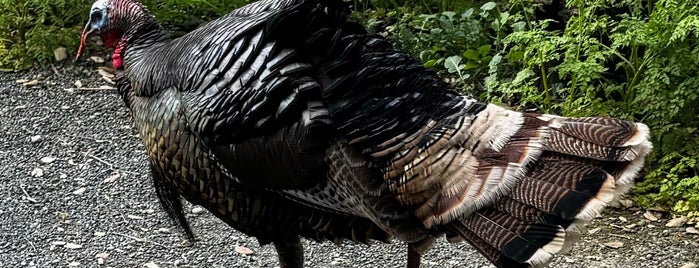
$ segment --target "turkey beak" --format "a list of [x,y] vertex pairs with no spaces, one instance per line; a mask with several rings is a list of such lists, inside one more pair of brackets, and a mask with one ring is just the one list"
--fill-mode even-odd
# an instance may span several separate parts
[[82,33],[79,48],[77,52],[76,58],[76,62],[78,60],[83,53],[86,45],[86,41],[88,37],[94,33],[97,29],[93,28],[91,20],[89,21],[88,21]]

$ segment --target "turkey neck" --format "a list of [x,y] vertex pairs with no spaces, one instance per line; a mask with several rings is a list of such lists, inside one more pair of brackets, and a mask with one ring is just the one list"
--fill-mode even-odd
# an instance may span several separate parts
[[166,78],[170,75],[164,71],[167,63],[162,61],[163,58],[169,58],[163,55],[159,55],[158,51],[173,40],[170,35],[156,20],[146,9],[139,4],[133,4],[136,6],[129,8],[125,8],[130,11],[124,16],[128,26],[125,29],[119,45],[115,48],[115,54],[119,53],[123,60],[123,77],[131,81],[132,93],[137,96],[149,97],[152,96],[164,88],[170,87],[171,85],[163,82],[172,80]]

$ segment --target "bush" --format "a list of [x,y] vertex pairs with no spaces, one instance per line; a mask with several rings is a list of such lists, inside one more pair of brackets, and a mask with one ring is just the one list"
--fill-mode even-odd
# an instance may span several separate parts
[[[80,33],[86,21],[92,1],[72,0],[0,0],[0,69],[24,69],[29,67],[34,63],[43,63],[50,62],[53,57],[53,49],[60,47],[67,47],[69,51],[75,51],[79,42]],[[229,12],[236,7],[252,2],[252,0],[237,0],[233,1],[219,0],[144,0],[144,4],[160,19],[167,28],[174,30],[176,35],[184,33],[197,27],[201,23]]]
[[85,6],[80,0],[60,0],[56,1],[48,0],[0,0],[0,68],[22,69],[31,66],[33,61],[45,62],[53,58],[53,50],[60,46],[75,47],[79,41],[80,30],[78,25],[90,8]]
[[641,204],[645,206],[664,206],[680,213],[699,212],[699,76],[699,46],[697,40],[699,29],[699,3],[689,1],[659,0],[655,2],[588,0],[568,0],[566,7],[571,15],[561,31],[549,26],[550,20],[535,20],[534,0],[512,0],[506,4],[487,3],[460,13],[449,12],[421,15],[409,10],[373,13],[374,17],[365,20],[370,27],[378,25],[392,17],[398,22],[386,28],[398,47],[421,59],[425,65],[453,76],[451,80],[468,93],[486,100],[570,116],[609,116],[644,122],[651,128],[655,150],[648,159],[645,179],[641,179],[635,191]]

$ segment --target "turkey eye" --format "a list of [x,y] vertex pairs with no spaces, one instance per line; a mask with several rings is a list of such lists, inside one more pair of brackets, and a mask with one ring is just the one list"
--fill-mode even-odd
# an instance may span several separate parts
[[102,16],[101,12],[97,11],[95,12],[93,12],[91,16],[91,20],[94,22],[98,22],[101,21],[102,17]]

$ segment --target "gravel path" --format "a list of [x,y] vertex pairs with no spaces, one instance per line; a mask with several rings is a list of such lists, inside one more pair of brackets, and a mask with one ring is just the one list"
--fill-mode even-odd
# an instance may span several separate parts
[[[261,247],[256,240],[234,231],[205,211],[188,205],[187,215],[199,240],[191,246],[182,243],[184,238],[161,210],[152,187],[142,147],[131,123],[130,116],[114,90],[69,90],[79,78],[85,88],[107,85],[94,70],[95,66],[57,65],[58,75],[50,68],[14,73],[0,73],[0,267],[277,267],[276,256],[271,246]],[[699,236],[684,231],[691,225],[675,228],[664,227],[666,219],[649,223],[638,209],[614,210],[589,226],[592,231],[566,255],[557,258],[551,267],[682,267],[688,263],[699,263]],[[331,243],[319,243],[305,241],[307,267],[401,267],[405,265],[405,246],[399,244],[366,246],[349,244],[339,247]],[[450,245],[441,240],[423,259],[423,267],[490,267],[487,261],[467,245]],[[16,81],[24,78],[30,81],[38,77],[39,86],[23,86]],[[620,248],[614,249],[603,244],[617,241],[623,243]]]

